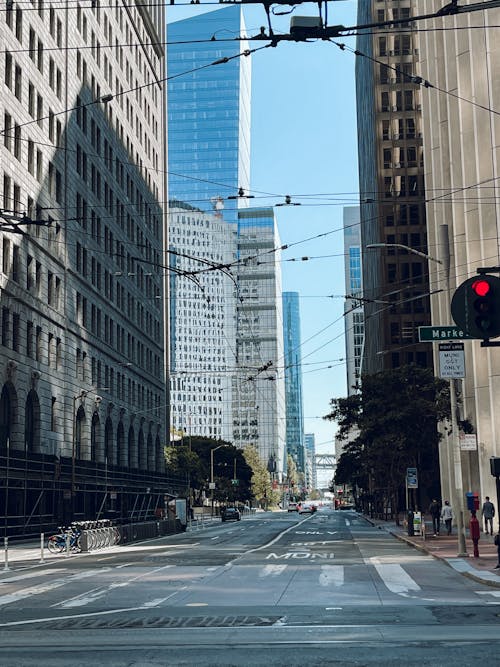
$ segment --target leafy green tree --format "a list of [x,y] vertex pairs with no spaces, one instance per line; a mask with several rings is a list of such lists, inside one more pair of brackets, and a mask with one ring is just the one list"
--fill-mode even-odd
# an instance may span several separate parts
[[262,507],[266,508],[270,506],[276,506],[280,498],[280,493],[278,489],[273,489],[271,476],[266,466],[262,461],[257,450],[253,445],[245,446],[244,453],[245,460],[252,471],[251,486],[253,498]]
[[[413,365],[363,376],[360,392],[345,398],[331,399],[331,411],[324,419],[338,422],[338,436],[348,441],[340,458],[334,480],[335,484],[349,483],[354,487],[360,487],[368,494],[391,500],[392,507],[396,508],[405,487],[406,467],[418,468],[420,484],[435,493],[439,474],[438,446],[441,435],[436,427],[450,416],[448,383],[434,377],[431,370]],[[347,439],[353,432],[358,433],[352,440]]]
[[[166,464],[168,471],[174,474],[185,474],[189,479],[190,487],[193,493],[195,504],[202,504],[203,491],[210,498],[209,484],[211,473],[211,451],[217,449],[213,456],[214,480],[216,486],[213,497],[220,502],[248,502],[252,495],[250,488],[252,471],[247,464],[242,451],[227,442],[199,436],[188,436],[183,442],[172,445],[165,449],[166,457]],[[238,483],[234,484],[232,479],[237,479]]]

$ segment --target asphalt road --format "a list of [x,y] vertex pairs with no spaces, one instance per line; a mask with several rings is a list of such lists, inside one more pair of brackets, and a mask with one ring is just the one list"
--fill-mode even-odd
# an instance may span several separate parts
[[472,665],[480,656],[485,665],[500,665],[500,591],[471,581],[443,563],[404,544],[352,512],[324,510],[310,516],[291,513],[262,513],[234,523],[218,523],[199,531],[72,557],[58,556],[41,565],[35,560],[17,561],[10,571],[0,571],[0,663],[1,667],[77,665],[134,666],[164,665],[227,666],[280,665],[284,666],[345,665]]

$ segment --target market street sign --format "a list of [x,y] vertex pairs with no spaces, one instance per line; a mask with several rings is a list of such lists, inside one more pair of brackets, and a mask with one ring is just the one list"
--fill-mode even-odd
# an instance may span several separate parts
[[439,343],[439,359],[440,377],[449,379],[452,378],[465,378],[465,364],[464,343]]
[[439,341],[467,339],[472,339],[475,337],[467,335],[461,328],[453,325],[447,326],[418,326],[419,342],[434,341]]

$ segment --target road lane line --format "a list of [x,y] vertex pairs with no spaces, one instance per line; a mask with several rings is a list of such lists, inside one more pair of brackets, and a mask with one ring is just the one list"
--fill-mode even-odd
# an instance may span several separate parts
[[321,571],[319,577],[319,582],[320,586],[327,587],[332,586],[339,587],[343,586],[344,582],[344,566],[340,565],[321,565]]
[[420,591],[421,589],[419,585],[408,575],[401,565],[397,564],[377,563],[375,559],[370,559],[372,562],[384,584],[392,592],[398,594],[404,594],[410,591]]
[[149,576],[162,570],[173,568],[173,565],[166,565],[140,574],[135,577],[133,577],[124,582],[114,582],[104,587],[99,587],[65,600],[63,600],[51,606],[55,608],[70,608],[84,606],[96,601],[104,596],[114,589],[126,587],[139,579]]
[[259,573],[259,578],[264,578],[270,576],[278,576],[287,569],[287,565],[283,564],[279,565],[273,565],[269,564],[264,567]]
[[11,577],[4,579],[0,581],[0,585],[1,585],[18,581],[22,581],[28,578],[32,578],[61,572],[65,572],[65,568],[56,568],[58,569],[43,570],[39,570],[35,572],[28,572],[24,574]]
[[66,585],[71,582],[93,576],[97,573],[102,572],[102,568],[98,570],[92,570],[52,581],[47,583],[21,589],[13,593],[0,596],[0,606],[11,604],[20,600],[51,591]]

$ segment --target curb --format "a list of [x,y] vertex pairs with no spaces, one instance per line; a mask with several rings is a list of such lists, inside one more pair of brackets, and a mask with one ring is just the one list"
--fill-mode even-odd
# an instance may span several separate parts
[[[414,548],[433,557],[434,558],[443,562],[450,567],[456,572],[478,583],[500,589],[500,579],[489,579],[477,574],[473,567],[463,558],[456,558],[452,559],[443,557],[428,550],[423,546],[419,545],[408,539],[403,535],[397,533],[390,529],[385,530],[401,541]],[[467,569],[464,569],[455,567],[455,563],[451,561],[462,562]],[[492,576],[498,576],[488,572]]]

